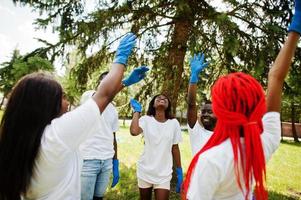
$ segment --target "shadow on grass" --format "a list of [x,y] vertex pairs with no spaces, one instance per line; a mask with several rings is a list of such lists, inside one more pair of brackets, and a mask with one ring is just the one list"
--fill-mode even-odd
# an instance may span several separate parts
[[272,200],[300,200],[301,198],[301,196],[297,194],[287,195],[283,194],[273,191],[269,191],[269,198],[267,199]]
[[286,139],[280,141],[282,142],[280,143],[290,145],[292,146],[301,147],[301,142],[295,142],[292,140],[284,140]]

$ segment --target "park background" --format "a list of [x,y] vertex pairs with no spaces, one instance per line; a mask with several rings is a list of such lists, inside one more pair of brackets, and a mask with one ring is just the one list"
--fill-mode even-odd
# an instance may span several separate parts
[[[187,89],[189,77],[189,59],[195,52],[205,52],[206,60],[211,63],[201,75],[201,79],[198,85],[198,104],[210,98],[210,89],[215,80],[221,75],[236,71],[246,72],[252,75],[266,88],[268,71],[284,41],[287,33],[287,27],[292,16],[293,1],[281,0],[270,1],[242,0],[100,0],[1,0],[0,5],[1,16],[0,27],[0,107],[5,110],[5,102],[14,84],[24,75],[39,70],[50,71],[61,83],[71,104],[70,110],[77,106],[81,95],[84,91],[95,88],[99,74],[109,69],[118,43],[121,37],[131,31],[138,35],[137,47],[130,59],[127,68],[127,73],[137,66],[148,65],[151,69],[145,80],[124,90],[115,97],[114,102],[119,112],[121,128],[117,135],[121,168],[121,179],[116,188],[108,190],[107,199],[138,199],[138,192],[135,173],[135,164],[143,148],[143,140],[140,136],[131,137],[128,130],[128,121],[132,114],[128,100],[133,97],[142,103],[144,113],[152,96],[159,93],[167,94],[172,102],[172,112],[182,124],[184,141],[180,144],[183,166],[185,172],[191,158],[188,134],[185,126]],[[268,165],[267,178],[270,199],[301,199],[301,146],[299,142],[301,135],[300,121],[301,117],[301,49],[299,43],[290,73],[285,81],[281,113],[283,141]],[[28,33],[23,29],[14,31],[14,19],[22,20],[24,10],[31,12],[32,22],[28,25],[33,27],[34,32],[27,42],[35,38],[36,43],[28,42],[31,47],[24,51],[23,46],[26,42],[8,43],[9,36],[20,38]],[[171,200],[180,198],[173,192]],[[45,34],[34,35],[39,31],[44,31]],[[4,45],[13,49],[3,50]],[[12,15],[4,15],[6,11]]]

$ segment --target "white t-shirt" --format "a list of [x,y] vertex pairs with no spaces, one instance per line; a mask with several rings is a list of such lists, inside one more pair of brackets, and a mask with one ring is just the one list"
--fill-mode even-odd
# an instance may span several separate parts
[[76,200],[80,199],[80,182],[81,162],[82,160],[79,153],[79,146],[91,133],[91,128],[97,124],[101,127],[100,113],[99,109],[95,101],[91,99],[81,106],[70,112],[66,113],[60,117],[52,120],[50,124],[46,126],[41,140],[41,144],[38,156],[35,163],[36,164],[28,191],[24,198],[24,199],[55,200]]
[[198,123],[200,122],[197,121],[194,126],[195,127],[191,128],[189,127],[191,126],[187,125],[190,139],[192,154],[194,156],[207,142],[214,132],[207,130]]
[[82,145],[81,143],[80,149],[83,159],[87,160],[96,159],[103,160],[111,158],[113,158],[115,152],[114,149],[113,140],[114,142],[113,132],[117,131],[119,127],[118,118],[118,113],[115,107],[110,103],[105,109],[102,114],[101,117],[102,123],[100,123],[104,126],[100,127],[98,125],[100,124],[96,124],[93,128],[93,133]]
[[[243,194],[237,184],[234,169],[234,160],[231,142],[229,139],[219,145],[208,150],[201,154],[199,158],[195,169],[192,175],[190,184],[187,195],[187,199],[192,200],[243,200],[244,198]],[[281,137],[280,114],[277,112],[270,112],[265,114],[262,120],[264,130],[261,136],[262,143],[266,160],[267,161],[269,160],[272,154],[279,146]],[[244,185],[242,177],[241,176],[242,186]]]
[[143,131],[144,142],[145,140],[144,150],[138,161],[137,166],[137,177],[147,182],[154,184],[161,184],[171,180],[172,176],[172,167],[173,163],[172,152],[172,146],[182,141],[181,130],[179,122],[175,119],[170,119],[163,123],[157,121],[154,117],[150,116],[142,116],[139,120],[139,125]]

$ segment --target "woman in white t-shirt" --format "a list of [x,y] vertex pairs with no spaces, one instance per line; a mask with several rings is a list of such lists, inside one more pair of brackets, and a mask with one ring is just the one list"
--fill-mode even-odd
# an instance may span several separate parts
[[[62,98],[63,92],[60,84],[50,76],[43,73],[35,73],[27,75],[18,82],[11,93],[1,122],[0,135],[0,199],[11,200],[27,199],[72,200],[76,200],[80,199],[80,180],[81,160],[79,154],[79,146],[91,133],[91,128],[97,123],[102,126],[100,118],[101,114],[112,99],[119,91],[123,87],[121,82],[127,61],[136,42],[136,36],[130,33],[122,39],[116,53],[114,62],[109,73],[101,83],[94,96],[83,105],[72,111],[61,115],[62,111]],[[138,73],[132,77],[130,82],[135,82],[142,75]]]
[[151,200],[152,193],[152,189],[154,189],[155,197],[156,200],[165,200],[169,199],[170,183],[172,176],[172,171],[173,159],[175,160],[177,177],[177,182],[176,191],[179,192],[183,178],[183,174],[181,166],[180,153],[178,143],[182,140],[180,124],[177,120],[171,117],[171,105],[169,99],[163,95],[157,95],[150,101],[147,115],[140,117],[142,109],[141,105],[136,100],[131,99],[131,105],[134,111],[133,117],[130,128],[131,135],[136,136],[142,133],[145,143],[144,150],[137,164],[137,171],[138,185],[140,193],[140,200]]
[[252,199],[252,186],[255,186],[254,190],[256,200],[267,200],[268,197],[265,184],[266,164],[272,154],[279,146],[281,129],[280,122],[280,110],[282,89],[285,78],[288,72],[291,61],[294,55],[301,31],[301,1],[296,0],[296,17],[289,29],[288,37],[269,72],[267,94],[265,98],[263,89],[256,79],[249,75],[242,73],[233,73],[222,77],[217,80],[212,89],[212,103],[213,111],[217,118],[217,122],[212,136],[203,148],[194,156],[188,169],[186,178],[183,184],[183,199],[196,200],[235,200]]

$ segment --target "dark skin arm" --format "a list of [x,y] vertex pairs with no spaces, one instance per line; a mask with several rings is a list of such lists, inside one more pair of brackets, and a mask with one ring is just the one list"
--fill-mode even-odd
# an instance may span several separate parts
[[174,161],[175,161],[176,167],[180,167],[181,169],[181,159],[180,152],[178,144],[174,144],[172,147],[172,153]]
[[196,100],[196,96],[197,84],[189,84],[188,91],[188,101],[187,118],[188,124],[190,128],[193,128],[195,124],[197,121],[197,111]]
[[130,127],[130,132],[132,136],[136,136],[142,133],[143,131],[139,126],[139,122],[140,114],[139,112],[135,112],[134,111],[133,116]]
[[123,77],[123,74],[125,70],[125,65],[117,63],[113,63],[111,69],[107,75],[101,82],[98,87],[97,90],[93,96],[93,98],[97,104],[99,108],[100,112],[103,112],[106,107],[112,100],[115,96],[123,87],[121,81]]
[[287,74],[293,58],[300,35],[299,34],[294,32],[290,32],[287,39],[279,53],[274,63],[272,68],[270,69],[268,77],[268,81],[267,96],[266,95],[267,103],[267,111],[269,112],[273,111],[280,112],[281,104],[281,98],[284,80]]
[[115,154],[114,153],[113,159],[118,159],[117,154],[117,146],[116,135],[114,131],[113,134],[114,138],[113,142]]

